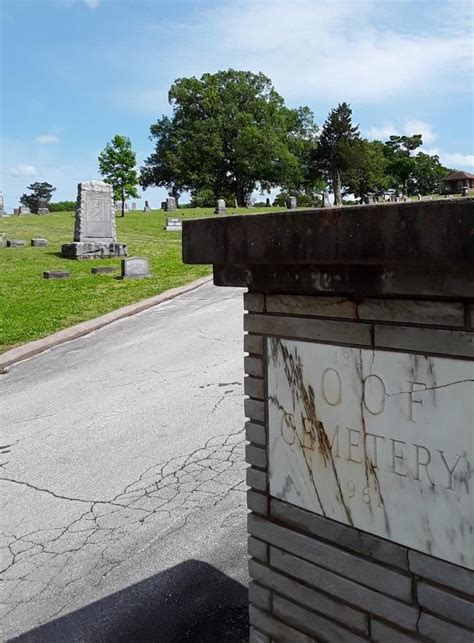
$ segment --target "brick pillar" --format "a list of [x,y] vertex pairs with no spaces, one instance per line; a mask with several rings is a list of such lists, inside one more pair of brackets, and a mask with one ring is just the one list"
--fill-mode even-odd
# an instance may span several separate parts
[[474,562],[472,476],[474,453],[474,241],[474,201],[443,201],[386,205],[184,222],[184,260],[194,263],[213,263],[216,285],[246,286],[244,324],[247,461],[251,641],[316,641],[474,641]]

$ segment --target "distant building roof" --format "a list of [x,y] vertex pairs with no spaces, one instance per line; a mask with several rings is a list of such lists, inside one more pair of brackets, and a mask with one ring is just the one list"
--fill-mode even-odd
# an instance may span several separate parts
[[458,171],[449,175],[442,180],[446,181],[450,181],[466,179],[474,179],[474,174],[469,173],[464,171]]

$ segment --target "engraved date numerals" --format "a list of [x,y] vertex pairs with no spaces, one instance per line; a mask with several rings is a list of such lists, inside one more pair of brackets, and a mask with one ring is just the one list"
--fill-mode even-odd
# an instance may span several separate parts
[[369,486],[366,486],[359,490],[359,495],[357,486],[354,481],[350,480],[346,482],[347,496],[350,499],[354,498],[357,494],[365,504],[371,504],[374,499],[377,507],[381,507],[382,505],[381,500],[379,494],[375,494],[375,499],[371,495],[371,491]]

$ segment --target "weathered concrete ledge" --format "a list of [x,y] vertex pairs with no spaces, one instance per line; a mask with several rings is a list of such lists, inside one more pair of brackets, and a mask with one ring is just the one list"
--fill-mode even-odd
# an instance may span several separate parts
[[213,264],[215,285],[247,287],[254,291],[309,294],[339,293],[348,295],[377,296],[411,296],[474,297],[474,199],[447,199],[436,201],[372,205],[202,219],[183,222],[183,259],[185,263]]

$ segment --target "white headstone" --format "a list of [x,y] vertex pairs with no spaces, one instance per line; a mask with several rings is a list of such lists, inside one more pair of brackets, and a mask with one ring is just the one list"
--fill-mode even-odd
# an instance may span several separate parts
[[166,220],[166,228],[165,226],[166,231],[181,231],[182,229],[182,219],[180,218],[175,218],[167,217]]
[[226,213],[226,203],[224,199],[218,199],[217,202],[216,207],[214,211],[216,213]]

